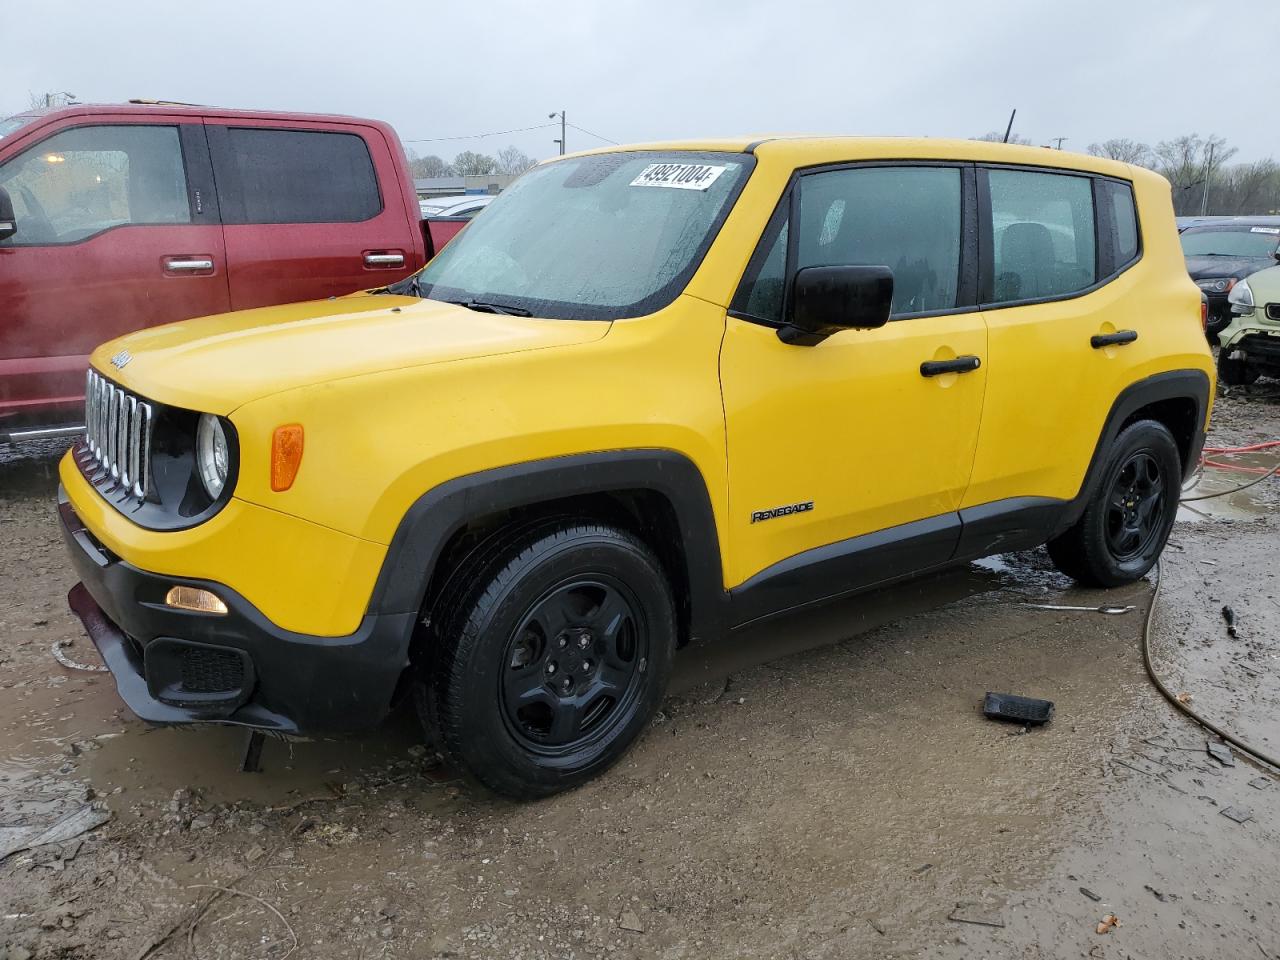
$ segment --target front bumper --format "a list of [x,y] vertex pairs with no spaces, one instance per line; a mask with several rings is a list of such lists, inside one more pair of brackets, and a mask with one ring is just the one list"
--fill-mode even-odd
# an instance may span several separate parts
[[[59,511],[64,539],[80,582],[69,594],[69,602],[113,674],[122,700],[143,720],[159,724],[226,723],[291,734],[351,732],[375,726],[385,718],[408,663],[409,640],[417,617],[414,613],[366,615],[353,635],[341,637],[315,637],[280,629],[240,595],[220,584],[147,572],[116,557],[87,530],[60,487]],[[199,614],[167,607],[163,599],[173,585],[187,585],[214,592],[229,607],[226,615]]]

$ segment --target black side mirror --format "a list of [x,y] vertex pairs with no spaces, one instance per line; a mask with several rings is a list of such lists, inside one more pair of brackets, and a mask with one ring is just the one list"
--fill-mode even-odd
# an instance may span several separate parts
[[17,230],[16,218],[12,201],[8,193],[4,188],[0,187],[0,241],[4,241],[16,234]]
[[893,272],[888,266],[879,265],[808,266],[797,271],[793,284],[788,322],[778,330],[778,336],[786,344],[811,346],[844,329],[870,329],[884,326],[888,322],[893,292]]

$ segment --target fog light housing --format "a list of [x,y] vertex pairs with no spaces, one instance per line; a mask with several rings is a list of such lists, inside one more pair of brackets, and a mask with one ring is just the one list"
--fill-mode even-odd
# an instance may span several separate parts
[[193,587],[179,585],[171,587],[165,596],[165,604],[172,608],[202,613],[218,615],[225,615],[229,612],[226,604],[214,594],[206,590]]

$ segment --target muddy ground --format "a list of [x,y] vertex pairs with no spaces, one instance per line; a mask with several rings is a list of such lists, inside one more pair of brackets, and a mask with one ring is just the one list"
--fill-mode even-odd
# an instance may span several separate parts
[[[1043,551],[998,557],[945,576],[780,623],[682,657],[677,687],[648,734],[616,769],[583,789],[532,805],[496,801],[432,765],[407,714],[361,741],[267,743],[261,774],[236,772],[244,735],[228,729],[155,730],[129,717],[107,675],[64,668],[49,652],[62,639],[71,660],[100,663],[63,600],[73,578],[63,556],[53,509],[55,449],[0,454],[0,845],[90,803],[112,818],[88,834],[0,860],[0,958],[529,958],[1168,957],[1280,958],[1280,781],[1239,756],[1227,767],[1205,754],[1206,734],[1162,699],[1145,677],[1139,643],[1153,583],[1106,592],[1081,590],[1051,570]],[[1201,711],[1268,751],[1280,754],[1280,558],[1276,549],[1280,480],[1267,480],[1247,492],[1185,510],[1163,564],[1164,586],[1153,624],[1159,672]],[[1280,437],[1280,401],[1273,386],[1221,401],[1212,440],[1234,444]],[[1033,731],[984,720],[978,706],[988,689],[1054,699],[1057,719]],[[1038,610],[1024,603],[1133,605],[1122,615]],[[1210,470],[1202,490],[1238,483],[1247,476]],[[1220,612],[1225,604],[1238,616],[1233,639]],[[1270,466],[1276,456],[1259,453],[1243,462]],[[1099,935],[1105,914],[1121,924]]]

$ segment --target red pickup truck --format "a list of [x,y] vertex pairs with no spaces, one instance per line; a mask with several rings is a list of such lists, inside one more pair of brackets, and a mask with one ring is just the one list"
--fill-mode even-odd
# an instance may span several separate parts
[[405,153],[395,132],[385,123],[345,117],[206,108],[179,104],[131,102],[123,105],[75,106],[23,114],[0,121],[0,441],[69,435],[79,430],[87,355],[96,345],[129,330],[214,313],[338,295],[395,281],[419,268],[463,223],[422,221]]

